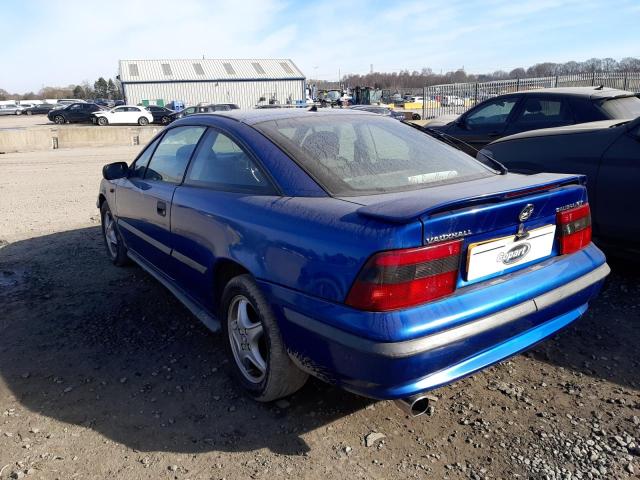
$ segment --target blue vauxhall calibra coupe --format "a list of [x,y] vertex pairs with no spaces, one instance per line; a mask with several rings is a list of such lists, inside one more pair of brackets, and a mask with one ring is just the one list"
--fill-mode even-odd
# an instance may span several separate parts
[[130,258],[157,279],[212,330],[222,329],[233,371],[239,382],[258,401],[271,401],[301,389],[309,374],[363,396],[398,400],[408,413],[419,414],[427,408],[424,392],[463,377],[517,353],[550,336],[582,315],[610,271],[603,254],[591,241],[591,220],[584,176],[559,174],[514,175],[493,159],[480,162],[406,124],[373,114],[357,112],[276,109],[195,115],[177,121],[156,136],[130,166],[121,162],[104,166],[98,202],[107,252],[115,265],[124,265]]

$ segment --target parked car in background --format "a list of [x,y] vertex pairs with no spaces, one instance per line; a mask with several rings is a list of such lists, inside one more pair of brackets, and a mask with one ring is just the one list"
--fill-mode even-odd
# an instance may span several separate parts
[[92,121],[98,125],[103,126],[111,124],[137,124],[143,126],[153,122],[154,118],[151,112],[143,107],[128,105],[116,107],[110,110],[101,110],[93,112],[93,116]]
[[640,101],[632,92],[600,87],[573,87],[571,88],[553,88],[516,92],[500,95],[479,104],[458,117],[448,116],[437,118],[427,124],[428,128],[436,129],[465,142],[471,147],[465,151],[474,157],[477,151],[489,143],[502,137],[525,131],[611,119],[626,119],[640,116]]
[[82,103],[73,103],[57,109],[50,110],[47,114],[48,119],[56,124],[75,123],[88,123],[92,121],[92,115],[93,113],[101,110],[101,107],[92,103],[80,102]]
[[219,111],[227,111],[234,110],[229,106],[233,104],[207,104],[203,105],[191,106],[170,115],[170,120],[172,121],[191,115],[198,113],[211,113]]
[[633,121],[610,120],[556,128],[531,131],[505,137],[486,146],[482,153],[490,155],[513,171],[529,174],[541,172],[580,173],[586,175],[594,232],[600,241],[628,249],[640,250],[640,217],[631,205],[631,199],[636,198],[640,182],[640,117]]
[[96,99],[92,102],[94,103],[101,106],[111,108],[115,106],[115,101],[110,99],[106,99],[101,98],[97,99]]
[[589,210],[583,176],[553,174],[517,175],[488,159],[479,162],[408,125],[383,116],[346,109],[274,109],[224,112],[189,116],[163,128],[130,166],[123,162],[105,165],[98,198],[106,253],[114,264],[122,265],[131,258],[162,283],[213,330],[221,328],[231,368],[240,384],[258,401],[271,401],[297,391],[311,374],[356,393],[376,398],[399,399],[405,411],[418,415],[426,410],[425,391],[457,380],[530,347],[580,317],[610,271],[600,250],[590,240]]
[[113,106],[121,106],[126,104],[127,103],[123,100],[114,100]]
[[446,95],[441,98],[441,105],[444,106],[464,106],[465,104],[464,99],[461,98],[455,95]]
[[46,114],[51,111],[54,107],[54,104],[42,103],[40,104],[36,104],[30,107],[26,108],[25,107],[24,114],[30,115],[37,114]]
[[232,103],[220,103],[214,105],[223,106],[228,106],[230,110],[236,110],[241,108],[236,104]]
[[3,104],[5,105],[0,105],[0,115],[21,115],[24,111],[25,109],[23,107],[13,104]]
[[374,105],[355,105],[347,108],[358,111],[364,111],[381,115],[385,116],[389,116],[395,119],[400,120],[405,120],[406,118],[405,113],[401,111],[395,110],[387,107]]
[[167,108],[155,105],[150,105],[145,108],[153,115],[153,123],[166,124],[171,123],[171,115],[175,113],[175,112]]

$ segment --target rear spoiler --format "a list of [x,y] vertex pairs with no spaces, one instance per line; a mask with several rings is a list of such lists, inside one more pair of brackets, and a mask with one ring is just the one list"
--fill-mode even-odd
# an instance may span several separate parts
[[406,223],[427,216],[431,216],[446,211],[450,211],[482,204],[495,203],[518,197],[573,185],[585,188],[587,179],[585,175],[552,174],[546,173],[531,175],[522,175],[511,173],[487,179],[478,180],[452,185],[445,185],[392,195],[391,199],[363,206],[357,210],[358,215],[394,223]]

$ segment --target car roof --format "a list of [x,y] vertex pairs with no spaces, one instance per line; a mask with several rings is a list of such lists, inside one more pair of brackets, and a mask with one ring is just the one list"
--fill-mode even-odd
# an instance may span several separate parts
[[252,125],[266,121],[315,116],[365,115],[379,116],[373,113],[355,109],[320,109],[313,111],[307,108],[275,108],[273,109],[235,110],[201,113],[187,116],[184,120],[189,119],[193,120],[198,119],[202,119],[203,123],[208,123],[204,120],[208,117],[224,117],[236,120],[248,125]]
[[570,134],[577,133],[584,133],[593,131],[602,130],[624,125],[628,127],[628,123],[633,121],[633,125],[639,122],[632,119],[623,120],[619,119],[612,120],[604,120],[600,121],[583,123],[559,127],[532,130],[515,134],[501,138],[493,142],[495,144],[523,138],[529,138]]
[[548,88],[532,89],[506,93],[498,96],[525,95],[530,95],[539,94],[552,95],[575,96],[589,98],[606,98],[624,96],[634,96],[633,92],[606,87],[566,87]]

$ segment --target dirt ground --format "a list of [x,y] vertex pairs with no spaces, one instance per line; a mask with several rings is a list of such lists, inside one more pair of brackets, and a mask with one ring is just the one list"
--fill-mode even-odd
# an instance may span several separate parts
[[[611,262],[613,270],[602,293],[581,321],[531,351],[433,393],[438,400],[428,415],[410,420],[391,402],[375,402],[339,390],[315,380],[285,402],[265,405],[252,402],[230,379],[220,337],[209,332],[161,286],[137,267],[112,267],[103,251],[95,202],[101,167],[105,162],[132,159],[138,146],[0,155],[0,478],[81,479],[265,479],[518,478],[549,479],[638,477],[640,448],[640,275],[637,263]],[[384,435],[368,447],[373,432]]]

